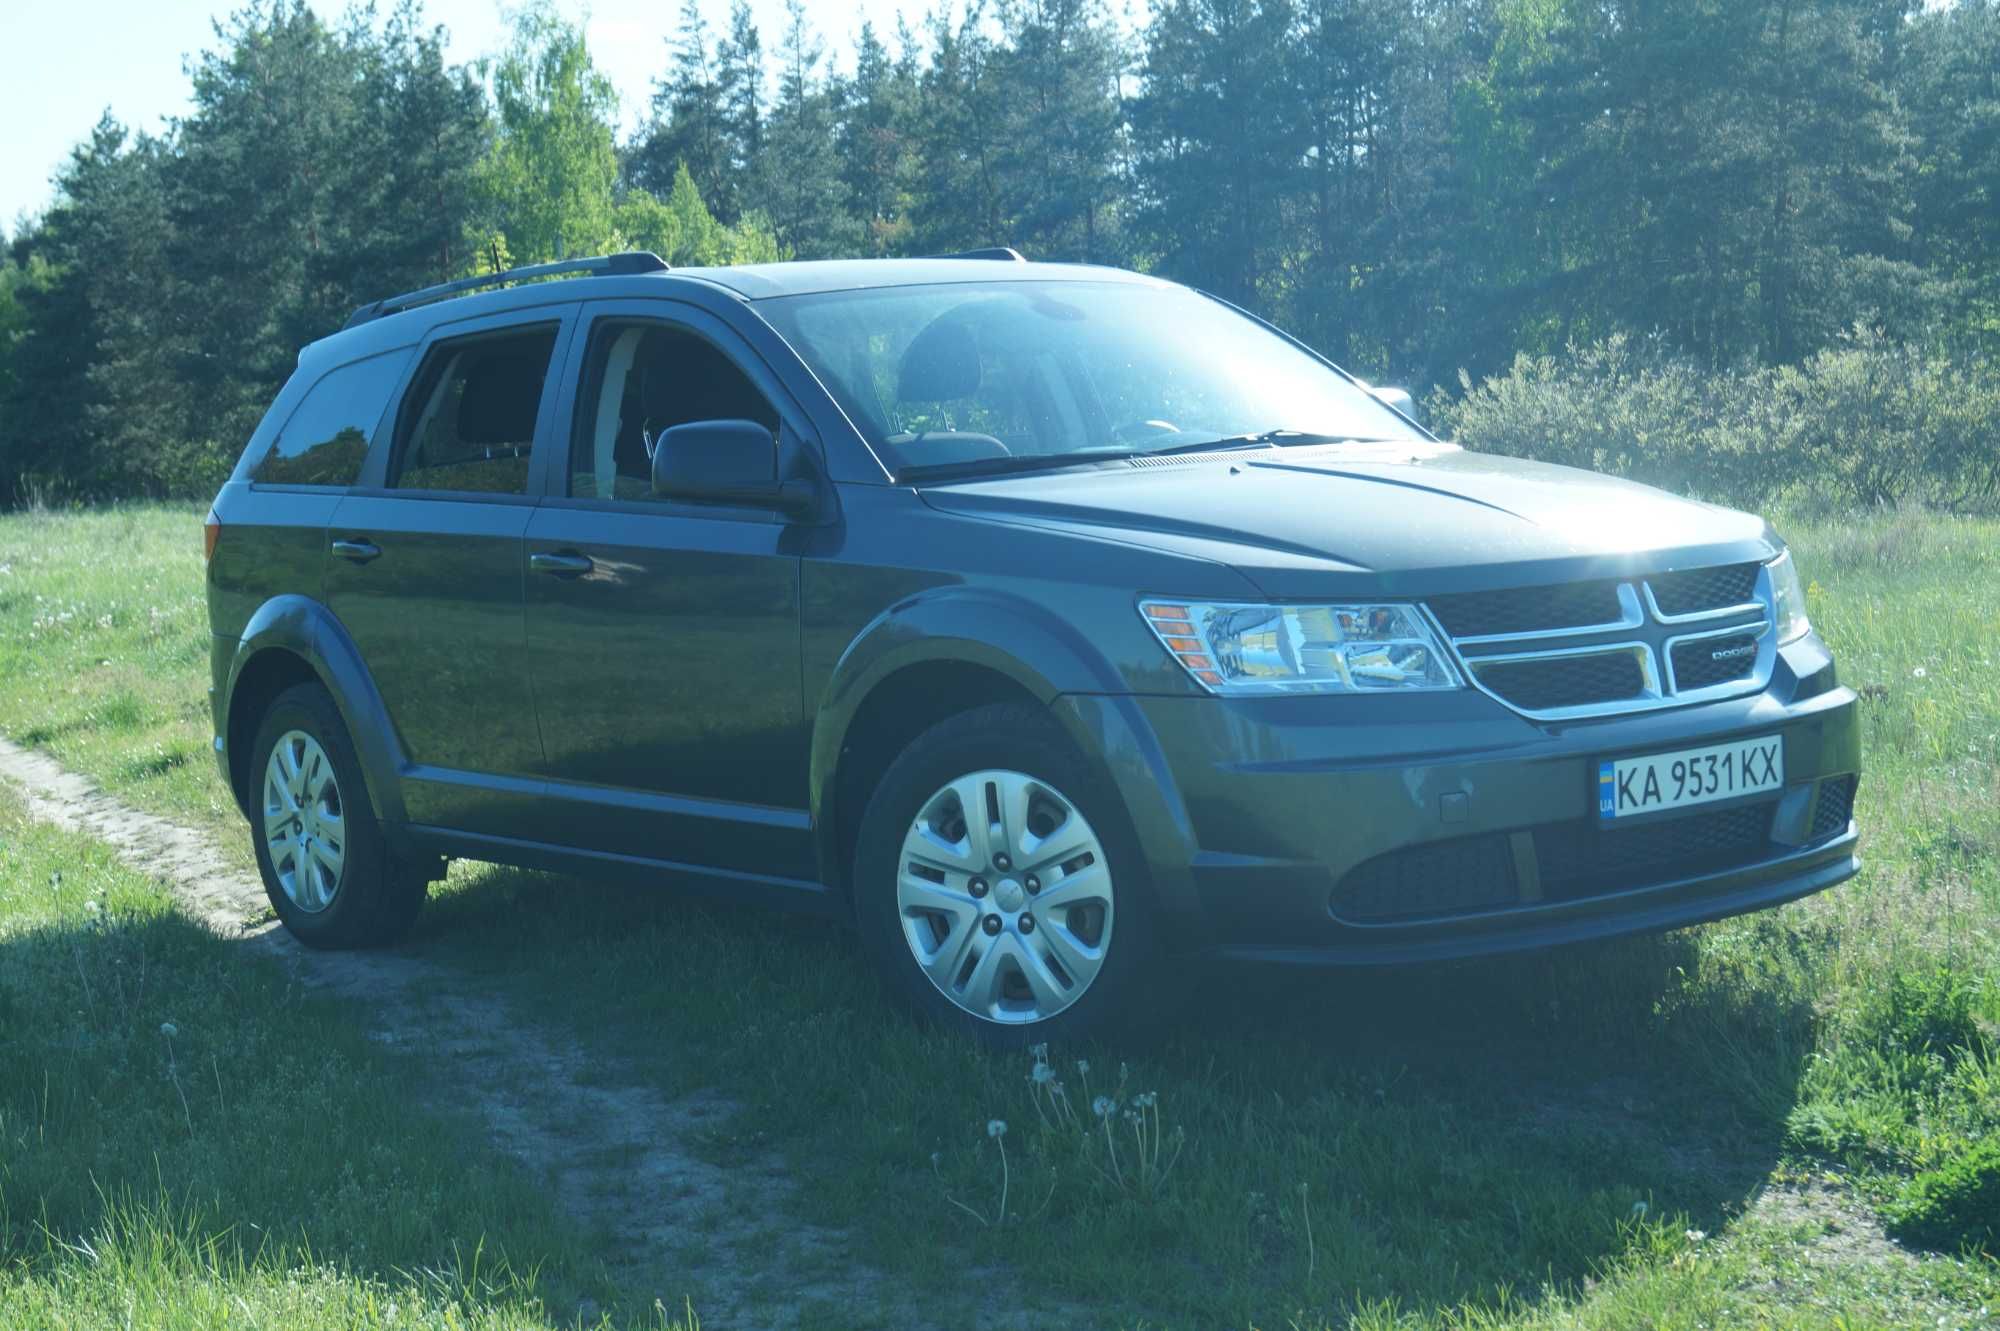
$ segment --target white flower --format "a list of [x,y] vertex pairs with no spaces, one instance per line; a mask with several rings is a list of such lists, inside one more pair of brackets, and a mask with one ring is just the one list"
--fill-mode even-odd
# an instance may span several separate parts
[[1037,1085],[1045,1085],[1054,1079],[1053,1069],[1046,1062],[1038,1062],[1032,1069],[1030,1080]]
[[1912,673],[1913,677],[1919,679],[1927,678],[1927,668],[1920,666],[1914,669]]
[[167,1021],[162,1023],[159,1029],[162,1035],[171,1038],[178,1034],[178,1028],[172,1021]]
[[1092,1108],[1094,1115],[1100,1118],[1106,1118],[1115,1111],[1117,1107],[1115,1102],[1110,1097],[1100,1095],[1093,1100]]
[[988,1122],[987,1131],[989,1138],[999,1139],[1007,1132],[1007,1125],[1005,1121],[1000,1119],[993,1119]]
[[1689,1242],[1698,1244],[1707,1238],[1705,1231],[1697,1229],[1689,1229],[1685,1231],[1685,1236]]

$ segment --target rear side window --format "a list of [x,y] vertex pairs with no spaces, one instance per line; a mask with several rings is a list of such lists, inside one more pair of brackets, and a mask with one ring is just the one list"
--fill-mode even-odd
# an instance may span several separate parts
[[374,434],[410,355],[406,349],[354,362],[330,370],[307,392],[270,448],[249,475],[253,483],[348,487],[357,480]]
[[542,394],[556,339],[557,325],[551,324],[436,344],[414,382],[400,410],[395,469],[389,484],[395,488],[524,495]]

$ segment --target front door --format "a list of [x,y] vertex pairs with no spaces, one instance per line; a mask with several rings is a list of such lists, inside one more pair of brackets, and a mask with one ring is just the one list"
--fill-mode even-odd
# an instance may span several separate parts
[[332,514],[326,593],[328,605],[357,646],[383,698],[405,758],[404,803],[412,823],[505,837],[533,807],[542,756],[527,667],[523,603],[524,535],[535,507],[528,482],[534,441],[547,424],[544,399],[551,366],[574,314],[573,304],[542,319],[479,320],[436,336],[426,347],[397,411],[394,441]]
[[691,309],[679,319],[662,319],[660,302],[589,304],[579,335],[569,458],[527,527],[527,648],[549,785],[546,825],[554,839],[602,852],[801,880],[815,877],[807,811],[807,730],[801,706],[798,531],[773,512],[657,500],[651,492],[650,443],[673,425],[707,419],[750,419],[771,427],[796,459],[800,419],[768,371],[718,321]]

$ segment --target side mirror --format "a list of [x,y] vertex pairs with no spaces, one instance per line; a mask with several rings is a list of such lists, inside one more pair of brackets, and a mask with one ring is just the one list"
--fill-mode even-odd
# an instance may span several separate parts
[[1393,408],[1413,420],[1418,419],[1412,395],[1405,389],[1397,387],[1381,387],[1371,386],[1368,391],[1382,403]]
[[694,421],[667,429],[657,437],[652,462],[652,486],[655,496],[668,499],[768,508],[796,516],[810,511],[814,500],[814,488],[805,481],[781,481],[778,476],[778,442],[772,431],[761,423],[740,419]]

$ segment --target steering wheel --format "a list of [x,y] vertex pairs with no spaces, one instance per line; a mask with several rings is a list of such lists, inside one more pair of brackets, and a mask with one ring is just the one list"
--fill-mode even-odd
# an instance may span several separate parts
[[1128,422],[1115,428],[1111,433],[1113,438],[1121,442],[1137,442],[1160,435],[1181,433],[1180,428],[1172,422],[1161,419],[1142,419]]

